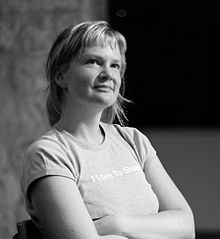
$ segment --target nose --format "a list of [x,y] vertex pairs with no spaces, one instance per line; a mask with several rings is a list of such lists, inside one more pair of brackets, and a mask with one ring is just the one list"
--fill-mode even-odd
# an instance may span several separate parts
[[101,72],[100,73],[99,78],[102,82],[103,81],[113,80],[113,75],[111,71],[112,70],[107,67],[103,67]]

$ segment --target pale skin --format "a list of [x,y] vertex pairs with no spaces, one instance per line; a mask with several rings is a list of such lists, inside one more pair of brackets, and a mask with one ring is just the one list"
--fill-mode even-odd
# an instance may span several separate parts
[[[37,181],[32,188],[30,196],[34,207],[41,222],[44,226],[49,239],[95,239],[102,238],[117,239],[130,238],[139,239],[194,238],[194,222],[191,210],[185,199],[170,178],[161,164],[159,160],[150,164],[147,173],[146,171],[147,178],[158,198],[160,207],[160,213],[138,217],[123,215],[107,215],[103,218],[93,222],[85,206],[76,184],[73,180],[64,177],[54,176],[45,177]],[[117,97],[121,83],[120,71],[121,67],[121,55],[118,47],[104,46],[95,46],[84,49],[78,60],[73,62],[68,72],[58,77],[57,82],[60,86],[66,89],[65,103],[63,106],[63,113],[61,119],[58,124],[59,127],[67,130],[82,142],[93,145],[101,144],[103,138],[99,126],[101,115],[104,109],[114,103]]]

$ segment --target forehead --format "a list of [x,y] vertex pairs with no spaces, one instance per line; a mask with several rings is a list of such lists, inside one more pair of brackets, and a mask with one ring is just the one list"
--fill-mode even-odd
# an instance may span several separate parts
[[95,45],[88,46],[82,49],[81,54],[81,56],[92,55],[99,55],[105,57],[110,56],[115,59],[117,60],[121,60],[121,56],[122,58],[118,44],[99,44],[93,44]]

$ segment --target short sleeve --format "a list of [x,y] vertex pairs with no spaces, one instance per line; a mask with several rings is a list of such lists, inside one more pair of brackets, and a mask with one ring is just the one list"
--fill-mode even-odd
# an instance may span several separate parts
[[134,132],[134,141],[140,156],[143,169],[145,170],[148,166],[153,160],[158,160],[157,153],[155,149],[152,145],[149,139],[148,139],[146,135],[145,135],[137,129],[134,128],[133,130]]
[[139,130],[137,128],[129,127],[122,127],[118,125],[115,125],[118,130],[123,137],[132,147],[136,153],[138,160],[143,170],[145,171],[152,160],[158,160],[157,154],[156,151],[152,145],[150,141],[145,134],[144,134]]
[[27,191],[30,185],[36,180],[43,177],[53,175],[67,177],[75,181],[77,177],[77,172],[76,168],[72,165],[67,153],[63,145],[58,142],[51,140],[47,140],[46,139],[37,141],[30,146],[25,154],[23,167],[22,186],[22,191],[26,197]]

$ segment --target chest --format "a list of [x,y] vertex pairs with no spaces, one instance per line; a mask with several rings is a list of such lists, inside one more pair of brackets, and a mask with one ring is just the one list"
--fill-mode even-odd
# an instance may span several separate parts
[[94,152],[86,152],[80,160],[80,170],[78,184],[79,189],[83,199],[93,219],[108,214],[113,214],[117,213],[137,215],[149,213],[148,211],[157,210],[157,200],[151,188],[150,184],[146,181],[144,173],[138,162],[135,154],[131,147],[125,144],[121,145],[117,145],[113,144],[105,148],[105,150]]

